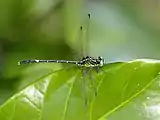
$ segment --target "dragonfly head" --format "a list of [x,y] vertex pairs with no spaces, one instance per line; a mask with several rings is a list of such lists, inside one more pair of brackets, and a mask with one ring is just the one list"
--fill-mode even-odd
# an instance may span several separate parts
[[98,57],[99,65],[101,67],[104,65],[105,61],[103,57],[101,56]]

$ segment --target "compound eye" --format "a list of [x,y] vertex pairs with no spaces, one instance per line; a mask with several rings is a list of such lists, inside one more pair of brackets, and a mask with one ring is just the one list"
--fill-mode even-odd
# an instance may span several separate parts
[[101,60],[104,58],[101,56],[99,56],[98,59]]

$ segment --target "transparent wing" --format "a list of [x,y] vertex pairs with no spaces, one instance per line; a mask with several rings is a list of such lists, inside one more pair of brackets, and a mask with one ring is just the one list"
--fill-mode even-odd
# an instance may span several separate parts
[[89,13],[86,18],[85,16],[85,20],[82,22],[82,26],[80,26],[79,31],[78,37],[78,41],[80,49],[81,54],[80,52],[81,59],[82,58],[88,56],[89,56],[89,33],[90,29],[89,31],[90,27],[90,19],[91,15]]
[[79,40],[80,45],[79,43],[80,49],[80,53],[81,51],[80,55],[82,59],[83,58],[85,54],[84,40],[84,36],[83,31],[84,27],[82,26],[80,26],[80,31],[79,35],[80,33]]
[[90,56],[89,52],[90,53],[89,49],[90,50],[89,44],[90,40],[90,39],[89,35],[90,36],[89,32],[90,34],[90,22],[91,16],[92,15],[88,14],[86,24],[85,35],[84,40],[84,44],[85,46],[84,49],[85,47],[85,51],[84,55],[86,56]]

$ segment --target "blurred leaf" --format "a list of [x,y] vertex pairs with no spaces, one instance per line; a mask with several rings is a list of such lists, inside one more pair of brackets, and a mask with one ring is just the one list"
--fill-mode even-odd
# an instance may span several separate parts
[[0,119],[3,120],[42,120],[90,120],[107,120],[105,119],[114,120],[146,120],[150,119],[154,120],[160,117],[158,110],[160,101],[159,89],[160,73],[160,61],[143,59],[141,60],[137,60],[131,61],[124,63],[117,63],[107,64],[102,68],[100,73],[95,75],[95,79],[98,92],[97,97],[93,98],[89,105],[85,106],[84,103],[84,98],[82,98],[80,89],[76,89],[81,85],[77,84],[80,80],[80,69],[74,68],[69,69],[65,70],[65,69],[50,73],[51,74],[46,75],[30,84],[25,88],[16,94],[0,107]]

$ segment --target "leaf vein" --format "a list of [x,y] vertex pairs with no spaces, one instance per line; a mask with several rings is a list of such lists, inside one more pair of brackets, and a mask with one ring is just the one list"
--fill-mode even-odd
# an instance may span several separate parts
[[152,83],[160,76],[155,77],[153,80],[152,80],[141,90],[135,94],[131,97],[127,99],[127,100],[123,102],[119,105],[111,110],[107,113],[98,119],[99,120],[103,120],[114,112],[119,109],[132,100],[136,97],[141,93],[145,91],[151,84],[152,86]]
[[62,119],[63,120],[65,119],[66,115],[69,102],[69,100],[71,96],[72,91],[74,83],[75,83],[75,78],[71,85],[69,90],[68,95],[66,99],[65,106]]

